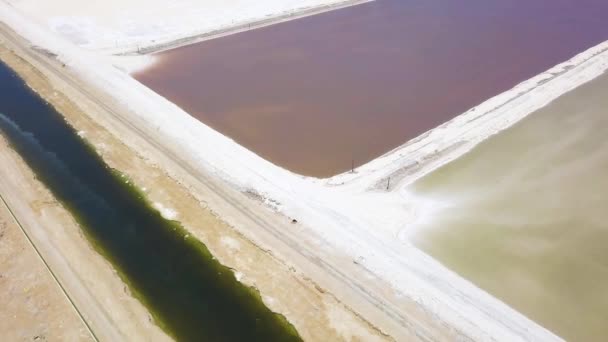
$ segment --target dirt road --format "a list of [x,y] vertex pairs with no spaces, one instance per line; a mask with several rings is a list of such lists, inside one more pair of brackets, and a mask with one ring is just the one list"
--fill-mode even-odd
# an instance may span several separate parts
[[[0,308],[0,330],[4,339],[8,341],[29,340],[50,341],[54,340],[73,341],[93,341],[94,339],[85,323],[39,255],[22,229],[9,210],[4,201],[0,198]],[[4,141],[0,141],[1,154],[6,146]]]

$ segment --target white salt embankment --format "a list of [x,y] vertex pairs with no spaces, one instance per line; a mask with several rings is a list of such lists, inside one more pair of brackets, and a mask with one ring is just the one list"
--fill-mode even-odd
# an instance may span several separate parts
[[[132,115],[125,119],[154,134],[156,141],[173,153],[181,155],[192,166],[220,177],[236,188],[260,196],[273,209],[297,220],[308,229],[287,232],[308,241],[319,240],[319,250],[348,255],[357,262],[363,273],[369,272],[391,286],[393,291],[416,302],[435,317],[476,340],[560,340],[556,336],[463,279],[411,245],[407,239],[408,230],[425,209],[409,198],[405,187],[414,180],[465,153],[489,136],[509,127],[519,120],[563,94],[597,77],[608,68],[608,43],[601,44],[489,100],[397,149],[357,169],[355,173],[347,173],[324,180],[302,177],[275,166],[191,117],[175,105],[138,83],[123,71],[116,68],[98,53],[84,50],[36,24],[5,5],[0,5],[0,19],[35,44],[52,52],[92,87],[102,90],[129,109]],[[391,180],[390,189],[386,190],[388,176]],[[126,144],[131,144],[130,137],[123,137]]]

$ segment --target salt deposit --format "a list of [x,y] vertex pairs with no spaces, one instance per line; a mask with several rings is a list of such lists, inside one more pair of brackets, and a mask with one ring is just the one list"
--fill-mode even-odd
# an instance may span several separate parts
[[[157,132],[158,140],[170,150],[187,158],[191,164],[224,179],[236,188],[255,193],[273,203],[274,208],[289,217],[296,217],[307,229],[306,233],[322,240],[324,245],[351,256],[364,269],[387,282],[399,294],[413,299],[440,319],[477,340],[521,341],[526,340],[560,340],[553,334],[455,274],[407,242],[395,238],[425,211],[408,198],[405,186],[423,175],[460,156],[488,137],[508,127],[567,92],[593,79],[608,69],[608,43],[601,44],[491,99],[387,154],[357,169],[355,173],[346,173],[327,180],[304,178],[277,167],[192,118],[178,107],[135,81],[124,71],[115,67],[95,49],[110,49],[114,35],[92,34],[104,38],[98,41],[87,38],[89,23],[76,20],[72,26],[81,27],[87,42],[77,44],[83,35],[65,36],[49,30],[46,21],[53,13],[45,14],[36,7],[37,1],[14,1],[0,4],[0,19],[34,44],[51,52],[90,85],[103,90],[132,111],[133,117],[127,118],[143,129]],[[163,13],[156,5],[145,2],[151,17],[159,20]],[[144,32],[145,39],[174,37],[159,30],[155,33]],[[68,0],[65,6],[58,6],[55,15],[72,15]],[[264,1],[281,10],[286,1]],[[386,191],[386,182],[391,177],[391,188]],[[103,19],[103,9],[98,9],[99,18]]]

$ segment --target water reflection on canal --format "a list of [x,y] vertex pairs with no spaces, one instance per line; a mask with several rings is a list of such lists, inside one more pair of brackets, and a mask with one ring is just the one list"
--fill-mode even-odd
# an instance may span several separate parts
[[231,270],[219,264],[201,243],[188,236],[178,223],[165,220],[143,200],[139,192],[110,170],[67,124],[61,116],[23,84],[21,80],[4,65],[0,63],[0,131],[51,191],[76,217],[90,241],[116,268],[135,296],[147,306],[160,326],[179,341],[300,341],[297,333],[284,319],[268,310],[254,291],[237,282]]

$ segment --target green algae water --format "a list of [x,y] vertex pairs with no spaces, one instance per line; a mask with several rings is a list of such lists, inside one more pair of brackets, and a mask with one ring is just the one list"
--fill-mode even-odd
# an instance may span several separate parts
[[415,244],[445,265],[538,323],[569,341],[596,342],[608,341],[608,178],[608,138],[608,74],[564,95],[511,128],[487,140],[468,154],[421,179],[411,189],[419,200],[429,200],[429,206],[434,208],[414,239]]
[[112,263],[133,293],[150,311],[161,328],[178,341],[300,341],[297,332],[283,317],[273,313],[264,306],[257,292],[239,283],[231,270],[216,262],[204,245],[195,239],[187,237],[185,230],[177,223],[166,220],[146,202],[141,193],[108,167],[98,156],[76,133],[57,112],[34,93],[5,65],[0,62],[0,131],[62,204],[76,217],[87,237],[94,247]]

